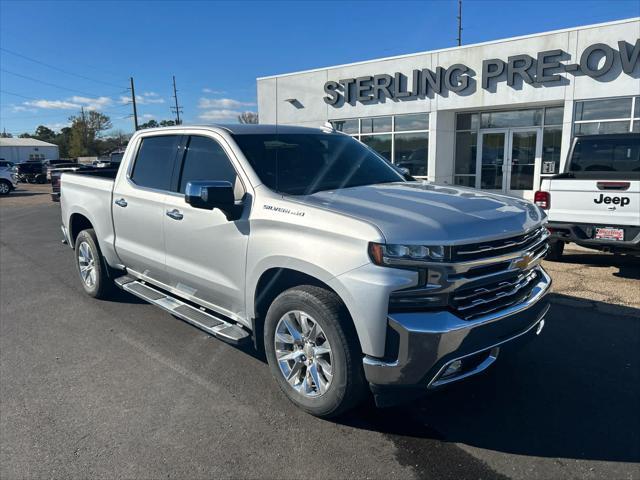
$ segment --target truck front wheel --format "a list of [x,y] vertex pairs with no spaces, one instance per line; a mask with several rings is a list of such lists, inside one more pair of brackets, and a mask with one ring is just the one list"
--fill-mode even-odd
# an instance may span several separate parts
[[282,390],[291,401],[305,411],[319,417],[333,417],[353,407],[362,400],[367,390],[362,367],[362,356],[357,338],[344,304],[334,292],[315,286],[306,285],[289,289],[278,296],[269,308],[265,321],[264,336],[265,353],[272,373]]
[[102,299],[108,297],[112,290],[113,284],[109,275],[108,268],[103,258],[98,245],[97,238],[93,229],[87,229],[80,232],[77,237],[75,242],[76,264],[77,268],[84,291],[92,297]]

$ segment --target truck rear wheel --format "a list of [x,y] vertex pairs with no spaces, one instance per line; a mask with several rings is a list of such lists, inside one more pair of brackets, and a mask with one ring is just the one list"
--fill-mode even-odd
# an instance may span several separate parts
[[361,362],[362,356],[357,338],[344,305],[335,293],[319,287],[306,285],[289,289],[278,296],[269,308],[265,321],[264,336],[265,353],[272,373],[285,395],[300,408],[313,415],[326,418],[336,416],[358,404],[366,394],[366,384]]
[[95,298],[102,299],[107,298],[112,291],[113,287],[113,283],[109,275],[108,267],[100,251],[95,233],[93,229],[87,229],[80,232],[77,237],[75,243],[76,265],[84,291],[89,295]]
[[552,261],[560,261],[563,253],[565,242],[556,240],[549,243],[549,249],[546,256],[546,259]]

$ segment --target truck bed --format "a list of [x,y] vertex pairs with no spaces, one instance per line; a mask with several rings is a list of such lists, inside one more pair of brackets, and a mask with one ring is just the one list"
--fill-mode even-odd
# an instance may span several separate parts
[[[94,229],[103,254],[112,265],[118,263],[114,247],[114,232],[112,220],[112,202],[113,190],[117,169],[97,169],[80,172],[72,172],[63,173],[61,177],[60,200],[63,222],[68,220],[69,224],[63,224],[72,242],[77,233],[74,221],[80,221],[82,215],[90,222]],[[75,212],[72,217],[69,212]]]

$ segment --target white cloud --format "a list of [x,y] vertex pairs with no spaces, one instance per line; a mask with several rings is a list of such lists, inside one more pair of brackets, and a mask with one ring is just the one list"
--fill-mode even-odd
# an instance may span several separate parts
[[201,112],[198,118],[204,121],[213,122],[223,121],[227,121],[231,120],[236,121],[238,116],[243,112],[238,110],[224,109],[214,109]]
[[213,99],[201,97],[199,100],[198,108],[203,109],[236,109],[247,106],[253,106],[256,104],[253,102],[244,102],[233,99],[227,98]]
[[78,96],[74,96],[66,100],[79,104],[83,106],[89,110],[96,110],[107,107],[114,102],[110,97],[105,97],[105,96],[94,98]]
[[202,89],[202,92],[205,93],[209,94],[218,95],[226,94],[228,92],[220,90],[214,90],[206,87]]
[[[136,95],[136,103],[141,105],[148,104],[161,104],[166,102],[163,98],[159,97],[153,92],[146,92],[141,95]],[[119,103],[122,104],[126,104],[131,102],[131,96],[120,96]]]
[[155,118],[155,116],[151,114],[146,114],[146,113],[139,116],[143,119],[151,119]]
[[11,108],[13,113],[24,112],[37,112],[37,109],[24,106],[20,105],[11,105]]
[[84,107],[88,110],[98,110],[110,105],[114,101],[109,97],[100,97],[94,98],[78,96],[74,96],[61,100],[51,100],[43,99],[24,102],[24,108],[29,107],[42,109],[75,110]]
[[82,106],[77,103],[73,103],[69,101],[65,100],[48,100],[43,99],[39,100],[24,102],[24,105],[37,108],[44,109],[60,109],[65,110],[78,109]]
[[50,129],[55,131],[59,131],[63,128],[70,127],[70,122],[65,122],[67,123],[53,123],[45,124],[46,127]]

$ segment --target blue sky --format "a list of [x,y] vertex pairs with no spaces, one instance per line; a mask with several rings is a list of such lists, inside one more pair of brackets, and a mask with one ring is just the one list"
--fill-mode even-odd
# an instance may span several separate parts
[[[245,2],[167,1],[128,2],[0,1],[0,128],[12,133],[31,132],[41,123],[57,130],[82,106],[109,114],[116,129],[132,131],[131,108],[126,101],[129,76],[135,79],[140,121],[170,119],[172,102],[171,77],[176,76],[185,123],[234,122],[239,111],[256,111],[256,77],[454,46],[456,37],[457,0],[419,1],[294,1],[290,2],[262,1]],[[636,0],[574,0],[501,1],[463,0],[463,45],[479,42],[631,17],[640,16],[640,3]]]

